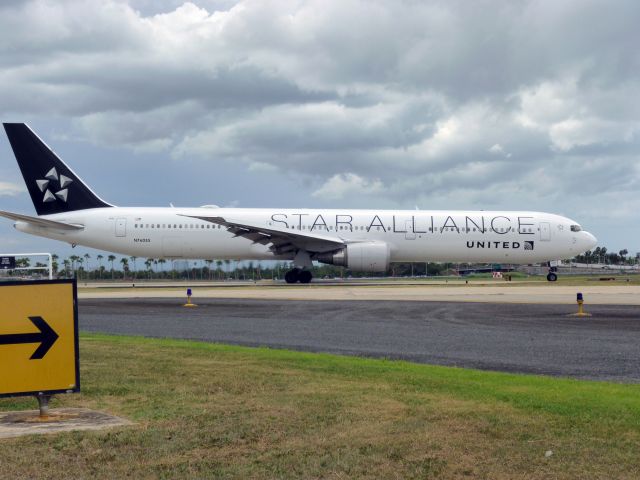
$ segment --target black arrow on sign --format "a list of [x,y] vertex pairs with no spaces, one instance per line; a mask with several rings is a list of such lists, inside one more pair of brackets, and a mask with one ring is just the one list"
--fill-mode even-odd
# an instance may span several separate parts
[[40,343],[39,347],[38,347],[29,359],[42,359],[57,340],[59,336],[46,322],[42,317],[38,316],[29,317],[30,321],[41,331],[38,333],[14,334],[0,335],[0,345],[19,344]]

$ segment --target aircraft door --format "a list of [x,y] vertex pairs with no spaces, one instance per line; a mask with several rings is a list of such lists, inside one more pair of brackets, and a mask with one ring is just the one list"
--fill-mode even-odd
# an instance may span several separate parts
[[405,220],[405,231],[406,231],[405,235],[405,239],[410,240],[414,240],[416,239],[416,235],[413,230],[413,221],[409,220]]
[[551,231],[550,227],[550,223],[546,222],[541,222],[540,225],[540,240],[543,241],[550,241],[551,237],[550,231]]
[[115,227],[115,236],[118,237],[126,237],[126,225],[127,219],[123,217],[119,218],[116,218]]

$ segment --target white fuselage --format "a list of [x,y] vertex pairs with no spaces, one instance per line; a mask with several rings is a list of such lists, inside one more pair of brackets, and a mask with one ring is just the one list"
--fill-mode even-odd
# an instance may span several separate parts
[[597,243],[593,235],[580,229],[577,223],[567,218],[553,214],[521,211],[446,211],[270,209],[186,208],[113,207],[83,210],[40,217],[85,227],[75,231],[53,230],[18,221],[15,226],[20,231],[66,242],[127,255],[152,258],[231,259],[293,259],[292,255],[277,256],[266,246],[228,232],[224,226],[191,217],[216,216],[281,232],[297,232],[350,242],[383,242],[389,245],[391,262],[449,261],[456,262],[497,262],[524,264],[570,258],[593,247]]

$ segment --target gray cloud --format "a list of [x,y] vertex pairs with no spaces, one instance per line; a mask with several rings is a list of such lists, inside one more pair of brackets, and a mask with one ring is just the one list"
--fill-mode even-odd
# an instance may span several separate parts
[[73,128],[67,135],[101,145],[121,145],[134,151],[171,155],[173,161],[240,164],[251,172],[268,172],[293,177],[315,203],[390,206],[436,205],[461,207],[506,206],[567,211],[598,219],[608,208],[636,215],[627,205],[638,205],[632,194],[640,182],[638,165],[640,34],[635,23],[640,13],[638,2],[567,1],[563,2],[453,1],[221,1],[142,0],[46,2],[42,0],[3,3],[0,18],[0,109],[15,118],[25,115],[65,118]]

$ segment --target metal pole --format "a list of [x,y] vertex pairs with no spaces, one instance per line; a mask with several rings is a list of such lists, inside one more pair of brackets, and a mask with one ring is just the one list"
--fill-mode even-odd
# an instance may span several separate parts
[[38,401],[39,407],[39,414],[40,418],[44,418],[48,417],[49,413],[49,400],[51,399],[51,395],[39,394],[36,397]]

